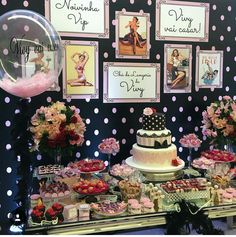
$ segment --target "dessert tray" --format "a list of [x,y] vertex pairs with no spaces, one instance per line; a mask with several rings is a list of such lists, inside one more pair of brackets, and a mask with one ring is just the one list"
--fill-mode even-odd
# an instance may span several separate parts
[[227,151],[225,151],[214,149],[216,150],[209,150],[202,152],[201,153],[201,157],[204,157],[210,160],[212,160],[217,163],[225,163],[234,162],[236,161],[236,157],[235,154]]
[[103,216],[110,217],[117,216],[121,215],[125,213],[127,209],[127,204],[126,204],[123,202],[108,202],[104,201],[106,202],[94,203],[93,204],[92,202],[91,207],[96,214]]
[[102,194],[108,191],[109,189],[109,187],[107,183],[102,180],[97,179],[93,179],[89,181],[87,180],[81,180],[77,183],[72,186],[72,189],[77,193],[81,195],[93,195]]
[[102,171],[106,168],[104,162],[102,160],[94,159],[85,159],[78,161],[69,164],[69,167],[74,168],[78,168],[80,171],[80,173],[88,174],[91,173],[97,173]]
[[185,167],[185,163],[184,161],[180,159],[181,164],[177,166],[173,166],[169,168],[163,167],[165,168],[156,168],[154,169],[150,167],[146,167],[142,165],[136,164],[134,161],[132,156],[126,159],[126,163],[130,166],[137,169],[141,171],[153,173],[161,173],[174,172],[180,170]]
[[[201,185],[197,180],[201,181],[201,178],[197,179],[191,179],[187,180],[173,181],[172,188],[173,186],[177,189],[176,190],[172,192],[168,192],[167,189],[164,188],[163,184],[156,184],[156,185],[162,192],[165,196],[165,199],[167,203],[171,203],[181,201],[182,199],[187,200],[206,199],[210,199],[210,193],[206,185]],[[194,185],[191,185],[191,184],[191,180],[196,181]],[[166,182],[166,186],[167,188],[170,182]],[[198,189],[194,188],[196,187],[200,188]],[[178,183],[178,182],[182,182],[183,183]],[[186,183],[189,182],[190,182],[190,183]]]

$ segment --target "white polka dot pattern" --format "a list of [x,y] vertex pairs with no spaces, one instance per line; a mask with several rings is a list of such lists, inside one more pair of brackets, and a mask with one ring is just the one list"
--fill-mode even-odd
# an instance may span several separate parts
[[[99,153],[97,146],[100,141],[104,138],[113,136],[119,140],[121,147],[121,151],[117,154],[116,161],[119,162],[131,154],[132,144],[136,142],[135,132],[142,127],[142,112],[145,107],[156,107],[157,111],[165,113],[166,120],[166,124],[173,134],[172,141],[177,147],[180,158],[185,159],[189,152],[179,144],[179,140],[184,134],[195,132],[204,141],[201,148],[194,152],[199,152],[203,149],[209,148],[207,138],[201,134],[201,129],[202,111],[212,102],[216,100],[221,100],[223,95],[228,94],[236,99],[235,91],[236,81],[235,65],[236,59],[235,49],[234,45],[236,41],[235,28],[236,18],[235,14],[236,6],[236,0],[220,1],[209,0],[210,8],[209,42],[204,43],[200,42],[195,43],[187,42],[200,49],[209,50],[224,50],[223,84],[223,88],[207,89],[199,89],[187,94],[163,94],[161,90],[160,103],[153,103],[111,104],[107,105],[102,103],[102,94],[101,92],[99,100],[74,100],[70,98],[65,99],[64,101],[78,107],[86,125],[85,142],[78,150],[75,155],[77,160],[87,157],[94,157],[105,160],[108,159],[106,155]],[[4,187],[1,187],[3,191],[3,196],[9,200],[9,207],[13,206],[12,204],[16,188],[8,184],[15,179],[16,168],[21,160],[20,156],[14,161],[13,153],[11,150],[13,143],[10,137],[10,132],[14,126],[13,117],[19,114],[19,109],[17,105],[19,99],[2,91],[0,93],[1,109],[2,112],[0,117],[1,131],[4,137],[2,149],[3,157],[9,157],[9,159],[4,159],[0,169],[9,181]],[[156,1],[152,0],[146,0],[141,3],[137,0],[127,0],[127,7],[122,5],[123,1],[115,0],[110,0],[110,15],[113,16],[115,11],[120,11],[123,7],[128,11],[135,12],[141,9],[145,12],[149,12],[153,9]],[[99,64],[105,61],[114,61],[114,55],[116,43],[113,33],[115,27],[111,24],[110,33],[110,39],[104,40],[102,38],[99,46]],[[37,11],[37,4],[40,5],[45,1],[30,1],[23,0],[15,1],[16,6],[11,7],[12,1],[8,0],[0,0],[0,6],[2,11],[8,11],[14,8],[20,9],[20,8]],[[62,93],[50,92],[46,92],[41,95],[32,98],[31,112],[42,105],[48,104],[57,100],[62,101]],[[164,52],[162,46],[160,46],[161,41],[156,41],[151,38],[150,62],[159,62],[164,69]],[[1,24],[0,30],[6,33],[10,30],[11,26],[7,24]],[[99,87],[102,87],[103,76],[102,68],[99,67]],[[39,154],[34,157],[35,162],[44,163],[44,157]],[[24,33],[32,31],[26,24],[22,24],[22,29]],[[1,212],[4,208],[4,219],[10,210],[5,210],[5,204],[2,203]],[[2,48],[0,53],[3,53],[6,57],[9,53],[9,49]],[[151,34],[153,34],[155,22],[151,22]],[[12,62],[17,71],[18,65],[16,60]],[[195,72],[195,65],[192,65],[193,72]],[[193,82],[194,83],[195,76],[192,72]],[[39,42],[39,38],[34,40]],[[145,62],[145,60],[140,60],[140,62]],[[161,84],[163,79],[161,74]],[[126,62],[125,57],[122,61]],[[194,50],[192,55],[195,56]],[[43,5],[39,8],[43,9]],[[153,121],[149,121],[151,125]],[[154,14],[152,18],[154,21]]]

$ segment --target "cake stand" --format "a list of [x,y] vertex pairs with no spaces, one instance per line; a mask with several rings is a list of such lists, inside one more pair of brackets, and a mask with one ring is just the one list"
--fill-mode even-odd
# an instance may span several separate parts
[[132,155],[131,157],[126,158],[126,163],[130,166],[139,170],[140,170],[146,179],[146,180],[156,182],[160,182],[164,181],[173,180],[180,178],[184,173],[182,169],[184,168],[185,164],[186,163],[182,160],[181,159],[181,164],[175,167],[172,167],[168,169],[164,168],[160,168],[154,169],[151,167],[146,167],[142,165],[140,165],[134,162]]

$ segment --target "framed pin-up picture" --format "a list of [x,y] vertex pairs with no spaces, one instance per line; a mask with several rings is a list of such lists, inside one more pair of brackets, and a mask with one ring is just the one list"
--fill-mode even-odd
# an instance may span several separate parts
[[191,91],[192,77],[192,45],[165,44],[164,47],[164,93],[190,93]]
[[208,42],[209,34],[209,19],[210,5],[209,3],[199,2],[176,1],[172,0],[156,0],[156,40],[181,41],[189,41]]
[[[52,72],[57,70],[57,66],[58,64],[57,59],[57,55],[56,57],[57,52],[48,50],[48,49],[42,47],[40,48],[30,47],[29,50],[29,55],[26,61],[24,54],[23,56],[22,54],[22,61],[21,59],[22,69],[22,76],[28,78],[30,78],[35,74],[39,72],[49,73],[50,71]],[[58,78],[56,79],[52,85],[48,90],[49,91],[60,91],[60,87],[59,85]]]
[[63,98],[80,99],[98,99],[99,95],[98,69],[98,42],[94,41],[76,41],[72,40],[70,41],[63,41],[64,47],[64,51],[63,74]]
[[82,37],[105,38],[109,38],[109,0],[45,0],[45,14],[46,18],[50,21],[57,31],[61,36],[73,36]]
[[160,102],[160,64],[152,63],[138,63],[116,62],[105,62],[103,66],[104,75],[103,92],[103,103],[137,103],[156,102]]
[[145,59],[149,59],[150,43],[150,14],[142,12],[136,12],[116,11],[116,18],[115,22],[116,28],[116,58],[124,58]]
[[197,47],[196,54],[196,78],[195,89],[197,90],[200,88],[222,88],[223,84],[223,51],[219,51],[213,50],[215,51],[207,50],[201,50]]

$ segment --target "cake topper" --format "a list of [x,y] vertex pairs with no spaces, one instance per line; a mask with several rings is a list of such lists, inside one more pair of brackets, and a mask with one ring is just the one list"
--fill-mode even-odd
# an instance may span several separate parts
[[143,111],[143,114],[149,116],[156,113],[157,112],[155,108],[150,107],[146,107]]

